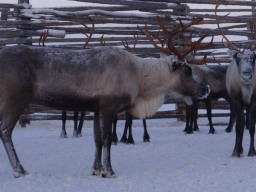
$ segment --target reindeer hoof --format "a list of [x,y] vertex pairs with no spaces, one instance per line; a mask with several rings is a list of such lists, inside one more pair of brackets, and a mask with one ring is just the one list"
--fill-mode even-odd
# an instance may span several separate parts
[[198,131],[198,133],[200,129],[197,127],[196,127],[192,130],[194,131]]
[[91,175],[95,176],[99,176],[101,174],[101,170],[99,170],[93,169]]
[[216,132],[214,129],[213,130],[209,130],[209,134],[215,134]]
[[256,156],[256,152],[255,149],[250,149],[248,153],[248,156],[251,157]]
[[24,177],[22,176],[28,175],[28,172],[23,169],[19,171],[14,171],[14,172],[13,174],[15,178]]
[[115,177],[115,173],[112,171],[108,172],[103,172],[102,175],[103,178],[114,178]]
[[189,134],[193,134],[193,130],[188,130],[184,131],[185,133]]
[[130,138],[129,138],[126,143],[127,144],[135,144],[134,140]]
[[145,138],[144,137],[143,142],[150,142],[150,139],[149,138]]
[[123,137],[122,137],[120,141],[122,143],[127,143],[127,138]]
[[60,138],[68,138],[67,134],[62,132],[61,131]]
[[232,130],[231,128],[227,128],[226,127],[225,132],[229,133],[233,131]]

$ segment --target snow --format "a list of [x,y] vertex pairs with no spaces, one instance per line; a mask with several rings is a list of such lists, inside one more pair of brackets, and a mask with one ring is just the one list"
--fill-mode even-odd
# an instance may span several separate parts
[[[244,138],[244,149],[245,155],[241,158],[232,158],[231,155],[235,141],[235,133],[225,133],[225,126],[216,126],[217,135],[208,134],[207,120],[204,117],[199,120],[200,131],[190,135],[183,134],[183,130],[185,125],[184,122],[178,122],[174,119],[169,119],[147,120],[148,130],[151,137],[151,142],[145,144],[142,140],[143,135],[142,120],[135,120],[133,130],[135,145],[128,145],[119,143],[112,146],[112,166],[116,174],[115,178],[107,179],[97,176],[90,175],[92,165],[94,156],[94,145],[92,121],[85,121],[82,138],[72,138],[72,131],[73,121],[67,121],[68,132],[69,138],[63,139],[59,138],[61,127],[61,121],[32,121],[30,125],[25,128],[21,128],[17,125],[13,134],[13,138],[16,150],[23,165],[30,174],[20,178],[13,178],[12,171],[5,151],[2,144],[0,147],[0,176],[1,192],[15,192],[19,191],[26,192],[67,192],[73,191],[80,192],[84,192],[88,191],[92,192],[104,191],[119,192],[123,191],[127,192],[170,191],[180,192],[193,191],[225,192],[230,191],[234,192],[239,191],[255,191],[256,184],[255,169],[256,158],[248,157],[246,154],[249,148],[249,136],[248,131],[245,131]],[[120,140],[123,131],[124,121],[118,121],[118,135]],[[213,121],[227,122],[229,118],[214,118]]]

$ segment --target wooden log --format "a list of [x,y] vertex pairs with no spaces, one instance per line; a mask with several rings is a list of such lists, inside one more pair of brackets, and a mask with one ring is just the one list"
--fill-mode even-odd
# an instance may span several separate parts
[[[255,2],[238,0],[220,0],[220,2],[221,5],[234,5],[251,6],[255,6],[256,4]],[[219,1],[219,0],[182,0],[182,3],[186,3],[201,4],[214,4],[214,5],[218,3]],[[181,1],[179,0],[139,0],[142,1],[156,2],[177,3],[181,3]],[[87,0],[74,0],[76,1],[80,1],[87,2]]]
[[[139,8],[146,9],[150,8],[154,10],[155,9],[185,9],[186,7],[186,5],[174,3],[167,3],[163,1],[155,1],[154,3],[146,1],[140,2],[142,1],[136,1],[118,0],[119,1],[113,0],[74,0],[76,1],[83,2],[98,3],[103,4],[120,5],[131,7],[136,7],[137,9]],[[180,3],[179,1],[178,3]]]
[[32,5],[28,4],[14,4],[0,3],[0,8],[6,8],[11,9],[9,8],[22,9],[28,9],[32,7]]

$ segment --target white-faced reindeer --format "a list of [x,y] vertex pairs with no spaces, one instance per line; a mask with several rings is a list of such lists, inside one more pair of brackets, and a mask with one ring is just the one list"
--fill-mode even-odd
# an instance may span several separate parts
[[243,109],[247,108],[248,112],[249,131],[251,139],[249,153],[248,151],[248,156],[255,156],[256,154],[254,144],[255,125],[256,107],[256,81],[255,74],[256,76],[255,68],[255,64],[256,56],[254,52],[250,50],[245,50],[241,52],[229,50],[228,53],[231,57],[232,61],[227,71],[226,78],[226,85],[229,95],[231,99],[231,103],[236,117],[236,138],[235,147],[233,151],[233,156],[241,157],[243,150],[242,144],[245,121]]
[[244,129],[245,125],[245,120],[244,109],[247,109],[248,125],[250,136],[250,146],[248,156],[255,156],[256,154],[254,143],[255,127],[256,105],[256,68],[255,69],[256,56],[255,52],[251,49],[245,49],[242,51],[229,41],[229,40],[225,35],[222,30],[219,23],[220,23],[217,14],[217,10],[220,4],[218,3],[215,8],[215,12],[217,24],[220,33],[227,42],[229,46],[228,54],[232,60],[227,70],[226,77],[226,86],[229,96],[231,100],[231,107],[233,111],[234,115],[236,119],[236,138],[235,145],[232,156],[239,157],[243,154],[243,149],[242,145]]

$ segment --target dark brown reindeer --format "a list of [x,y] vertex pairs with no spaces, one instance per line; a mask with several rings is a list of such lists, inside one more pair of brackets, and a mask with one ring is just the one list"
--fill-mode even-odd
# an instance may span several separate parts
[[255,127],[256,105],[256,80],[255,76],[256,74],[255,69],[256,56],[255,52],[251,49],[246,49],[242,50],[238,48],[233,44],[229,40],[225,35],[220,27],[218,18],[217,14],[217,10],[220,4],[218,3],[215,8],[215,12],[218,28],[220,32],[223,37],[227,42],[229,47],[228,53],[232,60],[227,70],[226,77],[226,87],[231,100],[231,107],[233,110],[234,116],[236,120],[236,133],[235,146],[233,151],[232,156],[237,157],[241,157],[243,153],[243,145],[242,147],[244,129],[245,125],[245,120],[244,109],[247,109],[248,115],[248,122],[250,137],[250,146],[248,156],[255,156],[256,154],[254,143]]
[[[202,81],[210,86],[211,92],[207,98],[201,101],[205,102],[206,107],[207,111],[207,117],[209,122],[210,130],[209,128],[209,133],[215,134],[215,130],[212,123],[211,105],[211,101],[216,99],[223,98],[230,102],[230,100],[226,87],[226,73],[228,66],[213,65],[197,66],[199,65],[195,66],[192,66],[193,71],[197,74]],[[193,131],[197,131],[199,130],[197,122],[198,110],[198,105],[199,101],[194,101],[193,105],[191,106],[186,106],[187,113],[186,116],[186,126],[184,131],[188,133],[192,133]],[[233,114],[231,109],[231,113],[228,126],[225,131],[227,132],[231,132],[233,127],[234,122],[235,120],[232,114]],[[191,111],[194,115],[192,116],[188,115]],[[193,109],[188,109],[190,107]],[[193,118],[194,119],[190,119],[188,118]]]

